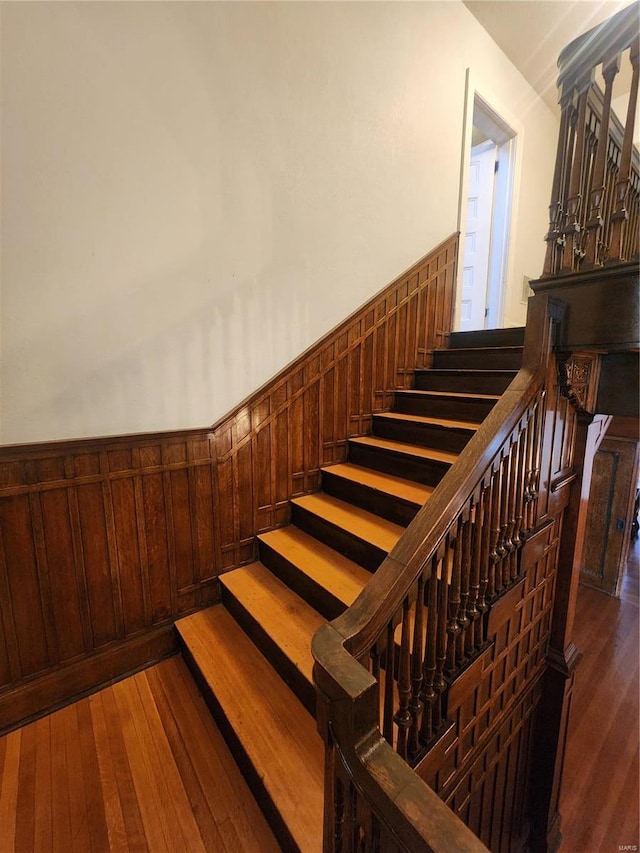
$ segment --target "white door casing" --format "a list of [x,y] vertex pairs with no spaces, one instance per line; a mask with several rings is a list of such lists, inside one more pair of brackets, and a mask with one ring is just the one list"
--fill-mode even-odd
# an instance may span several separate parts
[[469,168],[466,217],[465,223],[462,286],[459,329],[464,331],[484,328],[487,303],[487,289],[491,243],[492,208],[495,179],[495,166],[498,146],[491,139],[472,147]]

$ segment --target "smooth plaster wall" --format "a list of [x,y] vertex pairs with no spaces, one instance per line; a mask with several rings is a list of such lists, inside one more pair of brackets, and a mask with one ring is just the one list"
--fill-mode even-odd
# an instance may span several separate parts
[[1,8],[2,52],[2,442],[7,443],[200,426],[212,423],[456,228],[466,67],[472,70],[521,123],[525,134],[518,144],[523,163],[506,324],[522,323],[521,274],[539,275],[557,129],[556,119],[461,3],[4,3]]

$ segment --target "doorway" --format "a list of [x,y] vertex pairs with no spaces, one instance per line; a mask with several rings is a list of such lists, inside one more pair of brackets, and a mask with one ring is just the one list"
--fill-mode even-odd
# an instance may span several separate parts
[[461,203],[461,228],[463,235],[459,306],[457,328],[462,331],[501,327],[503,321],[513,192],[516,133],[478,93],[474,93],[471,117],[471,133],[465,133],[464,160]]

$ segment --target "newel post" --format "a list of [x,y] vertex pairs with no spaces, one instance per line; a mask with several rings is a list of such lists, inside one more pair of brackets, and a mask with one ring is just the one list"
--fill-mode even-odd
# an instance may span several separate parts
[[[573,470],[562,526],[562,534],[559,543],[557,578],[548,653],[548,664],[539,713],[533,761],[530,850],[540,853],[549,853],[558,849],[561,839],[561,823],[559,809],[560,788],[573,691],[575,672],[581,656],[572,639],[589,494],[594,456],[611,418],[592,415],[597,391],[599,358],[597,354],[585,353],[575,358],[567,354],[557,356],[559,394],[568,399],[575,412],[575,429],[572,448]],[[559,395],[554,405],[559,405]]]

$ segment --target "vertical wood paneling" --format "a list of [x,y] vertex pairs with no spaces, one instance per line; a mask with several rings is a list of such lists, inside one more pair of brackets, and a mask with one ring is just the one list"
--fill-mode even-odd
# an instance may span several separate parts
[[318,489],[322,465],[345,459],[347,437],[369,431],[372,413],[391,407],[394,388],[410,385],[412,371],[423,364],[434,341],[450,330],[457,239],[455,235],[399,278],[211,429],[160,434],[76,441],[0,449],[0,697],[27,677],[102,651],[110,643],[122,643],[211,600],[217,573],[255,559],[255,533],[287,522],[289,497]]
[[51,605],[56,618],[58,659],[64,661],[82,653],[84,649],[83,622],[81,613],[82,607],[77,581],[71,518],[67,489],[54,489],[40,494],[43,524],[44,542],[49,564],[52,568],[49,579],[50,585]]
[[18,653],[18,666],[22,676],[29,676],[46,668],[50,662],[40,592],[40,581],[37,570],[29,496],[20,495],[3,502],[0,508],[0,524],[9,597],[11,604],[10,617],[13,623]]
[[146,554],[152,623],[156,624],[169,617],[174,610],[175,604],[172,589],[170,569],[166,506],[164,493],[163,474],[157,473],[139,478],[142,498]]
[[77,494],[81,537],[89,607],[94,648],[116,639],[117,635],[115,594],[112,584],[107,538],[106,520],[102,484],[96,483],[78,487]]

